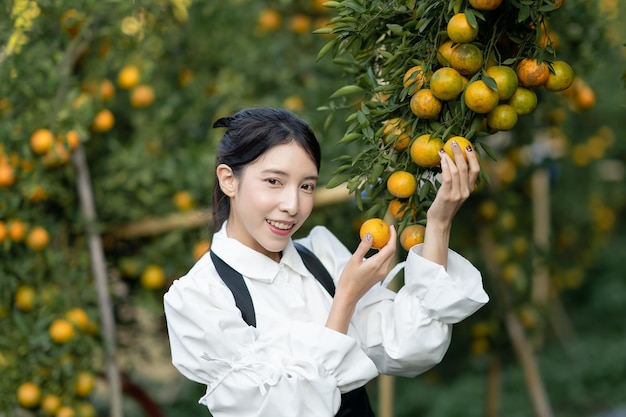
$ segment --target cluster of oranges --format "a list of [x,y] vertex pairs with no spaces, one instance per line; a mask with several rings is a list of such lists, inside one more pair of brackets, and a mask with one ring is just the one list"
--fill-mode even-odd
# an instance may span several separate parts
[[29,227],[25,222],[19,219],[13,219],[7,222],[0,220],[0,244],[6,241],[17,243],[21,243],[24,242],[31,250],[40,251],[44,249],[48,246],[50,239],[49,233],[44,227],[40,226]]
[[[571,96],[590,96],[589,91],[567,62],[557,59],[544,17],[519,24],[526,33],[525,43],[516,42],[518,33],[512,34],[506,26],[496,29],[493,25],[506,14],[511,20],[511,7],[503,5],[502,0],[471,0],[464,11],[439,5],[442,14],[440,21],[428,29],[433,35],[417,41],[429,44],[420,51],[423,55],[406,58],[404,68],[386,72],[398,78],[383,79],[381,84],[400,85],[400,90],[389,90],[390,94],[375,94],[373,100],[394,111],[387,113],[395,117],[383,119],[379,132],[382,149],[390,149],[396,154],[388,160],[396,161],[395,166],[388,166],[389,174],[380,186],[386,187],[388,203],[387,211],[400,225],[401,229],[423,223],[423,201],[433,195],[420,191],[425,182],[429,182],[439,170],[440,160],[439,152],[442,148],[452,157],[451,142],[456,141],[464,152],[467,147],[474,147],[477,137],[513,129],[520,118],[533,112],[537,108],[539,91],[557,92]],[[555,10],[562,6],[563,1],[553,4]],[[542,33],[541,42],[534,33]],[[586,102],[592,102],[594,98],[588,97]],[[422,9],[435,9],[434,5]]]

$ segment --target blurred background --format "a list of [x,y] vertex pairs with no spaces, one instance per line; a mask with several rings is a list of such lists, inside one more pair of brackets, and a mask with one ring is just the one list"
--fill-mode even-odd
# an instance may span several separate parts
[[[184,380],[171,365],[161,296],[210,246],[210,207],[214,173],[214,151],[222,131],[210,128],[215,120],[247,106],[258,105],[289,108],[309,122],[320,139],[324,152],[317,207],[301,233],[322,222],[350,248],[356,248],[363,212],[343,188],[324,189],[340,164],[339,156],[359,153],[359,142],[341,142],[354,106],[329,106],[331,94],[354,81],[329,55],[315,59],[333,35],[311,33],[336,16],[321,0],[236,0],[202,2],[189,0],[119,1],[4,0],[0,14],[0,416],[104,416],[109,415],[169,417],[211,414],[197,403],[204,387]],[[539,94],[537,110],[521,119],[513,130],[482,138],[499,156],[493,162],[482,156],[492,182],[472,195],[455,220],[451,247],[471,260],[483,273],[492,302],[455,328],[452,346],[441,364],[415,379],[379,378],[367,386],[380,417],[565,416],[626,416],[626,280],[623,263],[626,252],[624,175],[626,158],[625,78],[626,0],[567,0],[549,19],[556,53],[572,65],[578,79],[578,93]],[[110,382],[117,368],[121,380]]]

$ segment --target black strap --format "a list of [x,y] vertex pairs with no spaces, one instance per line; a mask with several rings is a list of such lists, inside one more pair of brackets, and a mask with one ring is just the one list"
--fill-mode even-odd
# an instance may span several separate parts
[[[241,312],[243,320],[250,326],[256,327],[256,320],[254,308],[251,296],[242,275],[235,270],[220,258],[212,251],[210,251],[211,258],[218,273],[233,294],[236,305]],[[366,389],[364,386],[343,394],[340,408],[335,417],[375,417]],[[328,292],[333,297],[335,293],[335,287],[334,282],[331,276],[320,260],[309,250],[300,244],[294,242],[294,246],[300,255],[306,267],[312,274]]]
[[242,275],[225,262],[212,251],[210,251],[211,258],[216,269],[221,278],[231,291],[234,297],[236,305],[241,312],[243,320],[250,326],[256,327],[256,319],[254,307],[250,293],[245,283]]

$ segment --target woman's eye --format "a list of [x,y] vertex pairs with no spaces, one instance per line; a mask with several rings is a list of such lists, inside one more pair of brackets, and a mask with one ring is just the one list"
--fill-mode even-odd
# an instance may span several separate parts
[[302,187],[305,191],[312,192],[315,190],[315,185],[313,184],[303,184]]
[[277,179],[273,178],[270,178],[266,180],[270,185],[279,185],[280,183],[281,182]]

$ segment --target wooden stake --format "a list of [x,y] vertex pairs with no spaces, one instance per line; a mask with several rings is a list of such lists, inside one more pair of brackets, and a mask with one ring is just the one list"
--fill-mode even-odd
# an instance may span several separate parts
[[96,286],[100,314],[103,331],[105,363],[110,396],[110,417],[122,417],[122,390],[121,377],[116,359],[116,348],[115,325],[112,304],[108,290],[105,257],[101,238],[97,231],[96,222],[96,213],[89,171],[83,147],[79,145],[71,155],[76,172],[76,181],[81,207],[83,213],[90,254],[92,271]]

